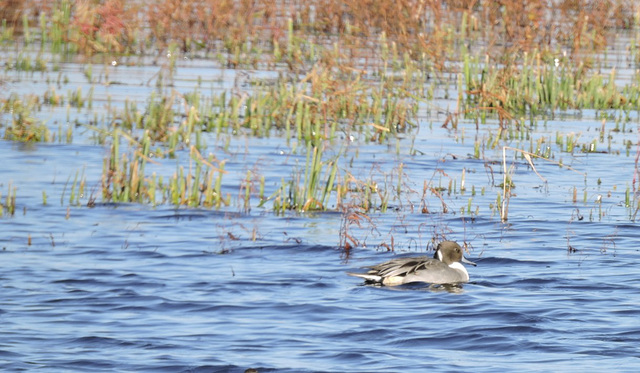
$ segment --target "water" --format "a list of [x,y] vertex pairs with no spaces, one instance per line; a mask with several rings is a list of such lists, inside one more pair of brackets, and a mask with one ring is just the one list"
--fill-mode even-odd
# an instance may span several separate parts
[[[569,371],[596,366],[609,371],[631,371],[638,366],[640,280],[635,269],[640,265],[635,225],[619,226],[614,248],[603,251],[597,235],[575,238],[573,245],[584,249],[568,255],[564,237],[548,223],[522,220],[506,228],[482,218],[465,228],[484,237],[471,240],[476,247],[469,256],[479,264],[469,269],[472,281],[456,293],[419,285],[396,288],[364,287],[359,279],[347,276],[344,272],[390,258],[394,254],[370,249],[355,249],[348,260],[326,235],[340,224],[337,214],[321,214],[312,219],[243,216],[227,217],[217,212],[142,208],[138,206],[102,206],[75,212],[67,222],[46,210],[29,212],[38,216],[38,226],[4,220],[3,226],[12,225],[12,237],[24,237],[29,231],[35,243],[30,247],[5,238],[0,262],[2,339],[0,346],[0,368],[5,371],[174,371],[241,372],[252,366],[260,371],[313,372],[509,370],[528,371]],[[239,223],[250,227],[256,218],[270,232],[264,242],[229,241],[224,232],[233,231],[242,238]],[[608,224],[585,224],[584,232],[616,228]],[[444,221],[456,232],[465,227],[458,218]],[[411,215],[409,226],[425,219],[423,215]]]
[[[0,217],[0,326],[0,371],[30,371],[243,372],[250,367],[262,372],[475,371],[578,371],[582,370],[635,371],[640,367],[640,255],[634,209],[625,205],[625,191],[633,185],[636,144],[627,155],[625,140],[637,142],[638,124],[626,123],[626,131],[612,131],[616,124],[608,121],[600,138],[601,121],[589,112],[540,125],[526,138],[504,144],[526,150],[540,138],[553,148],[555,161],[573,167],[576,172],[536,159],[536,174],[526,160],[508,158],[516,193],[509,201],[509,222],[502,223],[495,204],[502,187],[502,148],[483,148],[481,159],[473,159],[474,143],[496,135],[496,123],[475,128],[475,123],[461,123],[457,130],[439,128],[444,118],[423,118],[414,142],[409,137],[382,145],[361,143],[342,145],[358,151],[349,170],[360,179],[371,175],[381,185],[397,185],[397,165],[403,164],[405,196],[390,202],[388,213],[370,213],[371,221],[349,229],[362,245],[347,252],[338,248],[342,216],[335,212],[279,216],[255,206],[246,213],[237,204],[221,210],[101,203],[99,196],[102,163],[109,149],[92,141],[90,132],[76,131],[71,144],[21,144],[0,140],[0,188],[5,198],[9,183],[17,188],[16,215]],[[345,273],[401,255],[432,253],[433,236],[469,243],[468,257],[479,265],[468,269],[472,280],[460,289],[431,288],[421,285],[386,288],[367,286]],[[207,138],[208,150],[228,160],[224,189],[235,196],[245,171],[259,166],[270,194],[304,157],[290,144],[276,136],[263,139],[232,137],[226,150],[220,145],[228,139]],[[557,133],[578,135],[580,145],[595,142],[604,153],[563,152],[553,141]],[[87,192],[80,205],[70,202],[70,186],[77,172],[87,179]],[[127,90],[124,84],[97,90],[94,110],[100,111],[108,95]],[[428,192],[424,202],[431,214],[421,213],[424,180],[442,185],[441,200]],[[197,77],[203,67],[196,63],[179,68],[176,86],[191,89],[179,76]],[[34,85],[11,83],[9,89],[24,92],[46,90],[40,79],[26,79]],[[41,113],[55,130],[67,114],[63,108]],[[63,65],[72,82],[81,82],[81,65]],[[177,160],[159,160],[158,172],[174,173]],[[112,80],[126,81],[127,67],[111,71]],[[222,88],[236,75],[218,70]],[[132,82],[139,90],[130,97],[146,97],[149,89]],[[86,206],[91,194],[97,197],[95,208]],[[71,117],[92,118],[87,109]],[[144,81],[156,71],[142,69]],[[466,190],[460,192],[463,168]],[[451,182],[457,190],[446,192]]]

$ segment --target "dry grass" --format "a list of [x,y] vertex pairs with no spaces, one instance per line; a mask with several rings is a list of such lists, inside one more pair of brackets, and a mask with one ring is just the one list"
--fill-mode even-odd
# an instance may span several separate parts
[[[441,68],[446,60],[452,58],[453,46],[462,43],[470,45],[482,40],[487,53],[496,60],[512,58],[524,51],[566,49],[576,56],[606,46],[609,32],[616,28],[631,28],[638,13],[637,4],[630,0],[567,0],[552,2],[539,0],[509,1],[447,0],[400,0],[390,1],[358,0],[347,2],[332,0],[289,1],[263,0],[161,0],[150,3],[139,1],[111,0],[61,0],[54,2],[42,0],[0,0],[0,18],[19,33],[25,16],[31,25],[37,25],[42,12],[53,23],[59,23],[66,41],[77,45],[79,51],[88,54],[107,51],[131,53],[142,50],[150,55],[175,43],[185,50],[232,51],[243,48],[273,51],[274,47],[281,48],[288,54],[292,65],[304,58],[305,51],[296,50],[296,39],[320,45],[337,43],[353,61],[369,54],[372,46],[382,36],[396,45],[400,54],[408,53],[413,60],[428,59]],[[55,12],[69,6],[70,16],[69,23],[62,22]]]

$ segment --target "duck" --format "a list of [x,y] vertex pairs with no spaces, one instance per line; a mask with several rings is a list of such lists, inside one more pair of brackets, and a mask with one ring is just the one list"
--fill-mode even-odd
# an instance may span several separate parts
[[469,281],[469,275],[462,263],[477,265],[464,257],[463,250],[458,243],[451,241],[444,241],[439,243],[432,259],[425,256],[418,257],[396,258],[380,264],[364,267],[370,269],[365,273],[357,273],[347,272],[348,275],[363,278],[366,284],[372,284],[388,286],[394,286],[411,283],[420,282],[432,284],[461,284]]

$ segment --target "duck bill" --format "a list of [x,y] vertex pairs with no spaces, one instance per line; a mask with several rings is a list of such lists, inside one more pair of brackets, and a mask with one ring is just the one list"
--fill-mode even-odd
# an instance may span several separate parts
[[468,264],[475,266],[477,266],[477,264],[469,260],[464,257],[462,257],[462,262]]

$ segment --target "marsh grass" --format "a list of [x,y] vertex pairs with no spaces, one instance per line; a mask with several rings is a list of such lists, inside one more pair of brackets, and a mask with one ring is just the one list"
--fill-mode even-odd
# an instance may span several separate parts
[[16,205],[16,201],[17,187],[13,186],[10,181],[7,186],[7,193],[4,199],[0,191],[0,218],[6,214],[12,217],[15,213]]
[[[155,153],[151,153],[152,140],[149,135],[150,130],[144,130],[142,139],[138,142],[130,135],[116,127],[110,134],[111,148],[110,155],[103,161],[102,192],[103,200],[109,202],[127,203],[131,202],[140,203],[148,203],[155,206],[160,203],[167,203],[177,206],[200,207],[218,207],[230,204],[230,197],[222,195],[221,187],[225,161],[220,161],[212,155],[204,158],[195,145],[190,146],[188,151],[189,157],[188,167],[176,163],[176,170],[172,175],[164,177],[153,172],[149,175],[146,170],[148,164],[159,164],[163,160],[154,160]],[[171,148],[166,153],[172,153]]]
[[33,113],[40,110],[41,103],[39,97],[32,95],[27,95],[21,98],[15,94],[11,94],[7,99],[0,100],[1,112],[9,113],[10,121],[6,122],[0,118],[1,123],[5,128],[3,138],[6,140],[25,142],[45,142],[52,141],[52,136],[47,126],[35,117]]
[[[282,213],[288,210],[293,210],[301,212],[320,210],[326,210],[329,199],[331,194],[335,188],[336,179],[338,175],[338,163],[339,155],[327,160],[323,160],[324,145],[322,144],[313,146],[308,143],[304,168],[295,168],[288,182],[283,177],[280,188],[267,198],[261,198],[258,208],[264,206],[266,202],[273,200],[273,210]],[[336,193],[340,194],[339,189]]]
[[[109,146],[109,155],[104,159],[101,192],[104,201],[216,208],[236,206],[245,211],[266,205],[279,212],[328,210],[351,211],[346,224],[362,222],[361,214],[386,209],[420,193],[413,191],[400,162],[392,173],[374,169],[368,177],[356,177],[349,167],[348,149],[334,150],[343,138],[382,144],[396,144],[396,153],[401,153],[399,137],[414,135],[420,121],[433,112],[447,113],[443,125],[457,128],[460,118],[474,119],[477,126],[496,120],[499,124],[498,132],[474,143],[473,159],[484,159],[486,150],[503,148],[503,181],[497,203],[503,222],[507,219],[513,179],[506,165],[506,149],[519,153],[536,172],[532,159],[538,157],[550,162],[553,157],[550,139],[530,140],[528,151],[503,145],[512,140],[524,141],[538,121],[568,110],[596,109],[604,115],[615,111],[622,118],[639,109],[638,76],[622,88],[616,84],[619,72],[606,66],[599,56],[616,30],[638,28],[638,9],[621,0],[587,5],[583,1],[477,3],[473,1],[311,1],[286,4],[271,0],[244,1],[224,0],[161,0],[149,4],[139,1],[35,1],[27,2],[5,1],[2,14],[1,44],[40,48],[36,54],[18,53],[7,67],[23,74],[57,72],[56,61],[71,56],[152,56],[160,69],[147,83],[156,88],[144,103],[125,100],[124,108],[109,107],[108,119],[99,124],[78,123],[81,127],[94,129],[99,143]],[[284,137],[295,153],[301,153],[305,159],[266,192],[264,176],[245,169],[238,171],[237,200],[222,191],[225,161],[207,154],[203,133],[215,133],[215,140],[228,145],[230,137]],[[43,96],[2,97],[4,139],[19,141],[53,141],[47,126],[36,120],[41,104],[91,110],[95,83],[110,84],[108,62],[99,78],[90,63],[82,72],[92,88],[73,87],[64,95],[56,92],[69,82],[61,72]],[[182,57],[216,60],[222,68],[279,70],[278,78],[271,80],[248,79],[250,88],[238,85],[218,93],[202,94],[201,83],[190,93],[181,93],[173,85]],[[452,211],[444,199],[472,193],[460,211],[472,215],[475,187],[466,185],[464,169],[460,180],[443,174],[424,182],[420,205],[422,210]],[[562,152],[596,152],[602,146],[595,141],[580,143],[579,134],[557,134],[555,142]],[[69,204],[79,204],[79,195],[86,195],[84,175],[76,175],[69,183]],[[455,100],[455,109],[437,107],[433,102],[435,91]],[[59,140],[73,141],[73,123],[69,120],[65,127],[59,124]],[[174,172],[160,175],[150,167],[175,163]],[[629,49],[638,61],[637,40]],[[49,51],[54,65],[52,72],[47,68]],[[39,6],[39,12],[30,12],[26,4]],[[623,129],[627,119],[618,119]]]
[[499,67],[489,64],[488,60],[482,63],[476,60],[469,66],[466,58],[464,72],[465,94],[461,111],[465,116],[479,119],[480,123],[486,123],[488,113],[493,117],[497,116],[502,126],[506,128],[512,124],[520,125],[524,123],[518,117],[530,116],[532,124],[537,116],[551,116],[558,111],[590,109],[605,110],[637,110],[639,87],[634,84],[628,84],[621,88],[616,86],[616,68],[611,69],[607,77],[598,72],[587,74],[583,65],[573,69],[567,65],[570,61],[557,59],[545,62],[540,52],[529,58],[526,53],[518,66]]
[[[335,0],[315,0],[286,5],[273,0],[242,1],[224,0],[162,0],[147,4],[143,2],[117,0],[84,2],[32,0],[28,1],[5,1],[1,13],[7,37],[20,34],[27,45],[39,38],[55,45],[54,52],[78,52],[88,54],[111,52],[128,54],[135,51],[166,50],[172,44],[182,51],[192,50],[209,52],[222,50],[227,56],[227,64],[234,68],[258,63],[283,64],[295,72],[322,56],[321,45],[336,45],[344,57],[359,60],[367,57],[366,47],[374,40],[384,36],[400,60],[405,54],[415,60],[430,60],[438,68],[444,68],[446,58],[455,53],[464,53],[470,43],[485,42],[490,48],[502,41],[502,55],[490,54],[495,60],[514,55],[513,50],[551,49],[558,47],[566,49],[572,57],[603,48],[606,44],[608,32],[614,28],[633,28],[637,11],[624,1],[598,2],[589,6],[583,1],[563,1],[552,3],[535,0],[517,2],[477,4],[469,1],[430,1],[418,3],[410,0],[390,1],[357,0],[347,3]],[[36,7],[40,12],[29,12]]]

